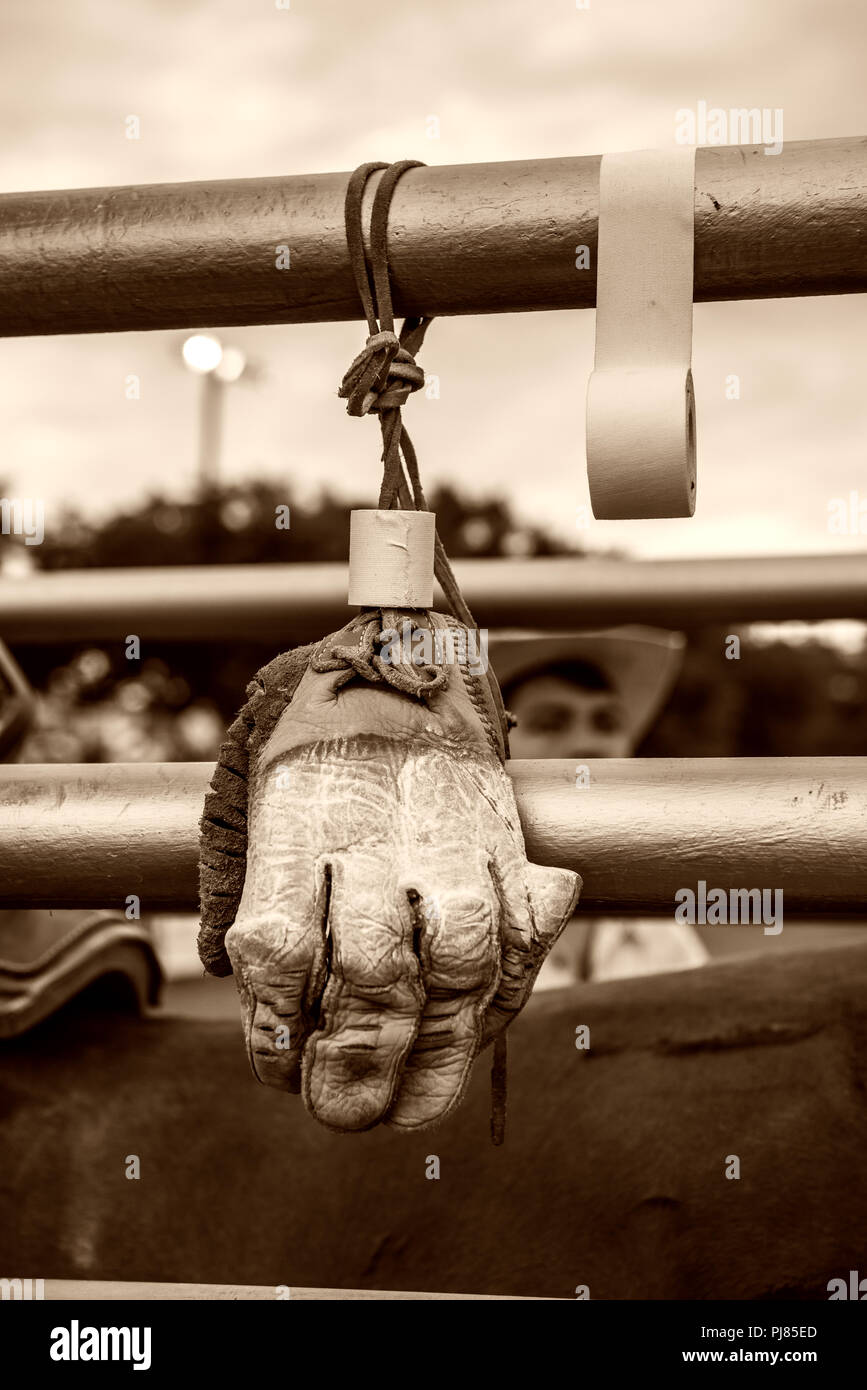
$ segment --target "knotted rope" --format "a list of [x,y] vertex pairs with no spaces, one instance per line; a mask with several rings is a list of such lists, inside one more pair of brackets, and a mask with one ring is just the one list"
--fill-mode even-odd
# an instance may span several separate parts
[[411,649],[405,653],[406,643],[399,643],[400,659],[383,660],[382,650],[387,643],[393,653],[394,647],[391,637],[402,620],[412,632],[418,626],[404,611],[387,610],[371,615],[370,610],[364,610],[352,621],[348,628],[357,639],[354,644],[334,642],[332,637],[325,638],[316,649],[311,660],[312,668],[319,672],[338,672],[335,690],[358,675],[371,683],[385,683],[405,694],[424,700],[448,684],[448,669],[413,659]]
[[[407,317],[398,336],[395,331],[388,256],[387,233],[389,209],[396,184],[408,168],[423,167],[421,161],[406,160],[390,165],[378,161],[362,165],[351,175],[345,196],[345,226],[351,265],[369,329],[368,340],[345,374],[337,395],[346,400],[349,415],[378,414],[381,427],[383,474],[378,507],[430,511],[422,488],[416,454],[401,417],[401,408],[412,393],[424,387],[424,373],[414,360],[432,320],[431,316]],[[474,630],[477,624],[464,600],[438,533],[435,537],[434,572],[453,615]],[[372,173],[385,169],[373,201],[370,231],[371,265],[367,261],[362,224],[362,204],[365,187]]]
[[[365,347],[353,360],[343,379],[337,395],[346,400],[348,414],[355,416],[377,413],[381,426],[383,475],[378,506],[383,509],[430,511],[422,487],[415,450],[402,422],[401,409],[411,394],[425,386],[424,372],[415,361],[432,316],[406,317],[398,336],[395,332],[387,243],[388,219],[392,197],[399,179],[408,169],[424,166],[420,160],[406,160],[395,163],[369,162],[358,167],[351,176],[346,191],[344,208],[346,235],[352,269],[369,330]],[[495,1038],[491,1076],[492,1092],[491,1135],[494,1145],[503,1144],[505,1128],[507,1043],[505,1032]],[[478,628],[464,599],[439,536],[435,532],[434,571],[452,615],[471,630]],[[321,654],[319,660],[336,659],[338,666],[351,657],[351,671],[359,660],[393,683],[372,651],[378,636],[368,624],[361,629],[359,651]],[[370,229],[371,266],[365,250],[362,217],[363,196],[370,175],[385,169],[374,196]],[[508,722],[497,680],[490,674],[490,684],[508,749]],[[410,672],[403,672],[400,679],[411,682]]]

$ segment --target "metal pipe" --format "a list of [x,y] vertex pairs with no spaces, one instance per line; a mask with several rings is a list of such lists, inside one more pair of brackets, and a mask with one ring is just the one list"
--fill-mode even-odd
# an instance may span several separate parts
[[[319,175],[5,194],[0,199],[0,334],[13,336],[358,319],[360,310],[346,248],[343,213],[346,172]],[[391,211],[389,243],[397,313],[447,315],[589,307],[595,303],[599,156],[416,168],[405,174],[396,191]],[[694,298],[698,301],[847,293],[867,291],[867,137],[790,143],[770,158],[762,145],[700,147],[696,157]],[[590,269],[576,269],[576,247],[590,248]],[[368,187],[368,212],[376,181]]]
[[[672,914],[679,888],[762,888],[783,890],[784,915],[867,913],[867,758],[592,760],[588,786],[576,786],[576,764],[566,760],[509,763],[531,860],[575,869],[584,877],[582,909],[589,912],[648,910]],[[130,894],[139,897],[141,910],[194,909],[197,901],[198,820],[213,767],[205,762],[180,764],[30,765],[0,767],[0,907],[124,907]]]
[[[560,630],[634,622],[673,626],[738,620],[848,618],[867,619],[867,554],[813,556],[639,561],[560,557],[529,560],[461,560],[454,567],[476,620],[484,627],[535,627]],[[129,634],[162,641],[261,640],[282,647],[321,636],[348,621],[346,568],[343,564],[290,564],[159,567],[63,571],[0,579],[0,638],[13,644],[83,641],[121,642]]]
[[[227,1301],[274,1301],[276,1296],[275,1285],[263,1285],[81,1280],[46,1279],[42,1281],[44,1299],[77,1303],[83,1301]],[[495,1301],[506,1298],[513,1299],[522,1296],[481,1294],[414,1292],[337,1288],[317,1288],[292,1286],[287,1296],[295,1303],[302,1301],[411,1301],[450,1300]],[[541,1301],[527,1295],[523,1301]]]
[[202,375],[200,386],[200,401],[198,455],[198,482],[200,493],[205,494],[219,484],[223,424],[225,385],[212,370]]

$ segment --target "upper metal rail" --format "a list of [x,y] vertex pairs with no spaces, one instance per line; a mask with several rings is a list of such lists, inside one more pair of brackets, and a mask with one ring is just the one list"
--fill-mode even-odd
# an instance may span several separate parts
[[[347,173],[7,194],[0,198],[0,336],[18,336],[359,319],[360,309],[347,251],[342,212]],[[590,307],[595,303],[599,156],[414,168],[405,174],[395,192],[388,229],[396,313],[448,315]],[[867,291],[867,137],[788,143],[778,155],[768,155],[762,145],[699,148],[696,155],[694,299],[704,301],[850,293]],[[576,269],[576,247],[589,247],[589,269]],[[376,188],[376,175],[368,185],[366,209]]]
[[[643,561],[596,558],[479,559],[457,561],[455,571],[478,623],[488,627],[533,627],[564,630],[629,622],[681,626],[730,621],[839,618],[867,619],[867,553],[839,555]],[[347,622],[346,565],[322,563],[164,567],[62,571],[0,579],[0,639],[16,644],[87,641],[120,641],[131,633],[152,640],[216,641],[249,639],[281,644],[317,638]]]

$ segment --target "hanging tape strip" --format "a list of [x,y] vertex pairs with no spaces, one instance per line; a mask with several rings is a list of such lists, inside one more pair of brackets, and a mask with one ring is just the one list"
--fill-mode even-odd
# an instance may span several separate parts
[[426,511],[370,509],[352,511],[350,519],[349,604],[364,607],[430,608],[433,604],[435,523],[434,513]]
[[694,240],[694,147],[669,151],[653,150],[605,155],[601,160],[597,268],[596,355],[587,395],[587,464],[592,508],[596,519],[614,519],[692,516],[696,503],[696,438],[694,397],[691,370]]

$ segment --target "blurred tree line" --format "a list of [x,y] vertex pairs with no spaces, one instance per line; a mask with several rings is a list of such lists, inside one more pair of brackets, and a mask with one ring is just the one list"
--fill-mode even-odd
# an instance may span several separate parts
[[[350,510],[371,505],[369,498],[345,503],[324,489],[312,504],[300,505],[287,487],[265,479],[240,485],[212,488],[187,501],[175,501],[154,495],[139,507],[98,523],[91,520],[69,507],[50,529],[38,550],[37,563],[44,569],[164,565],[346,561],[348,550]],[[443,543],[451,557],[565,554],[573,550],[538,527],[517,523],[507,502],[500,498],[469,500],[448,486],[439,486],[429,498]]]
[[[812,636],[793,623],[792,639],[769,642],[752,639],[748,626],[708,627],[686,630],[688,644],[680,679],[664,713],[638,751],[641,756],[689,757],[758,756],[851,756],[867,754],[867,647],[855,652],[839,648],[826,638],[821,624],[811,624]],[[740,659],[726,658],[727,638],[733,634],[741,636]]]
[[[272,646],[234,640],[230,644],[146,642],[140,661],[128,661],[122,635],[115,645],[84,646],[80,643],[22,648],[16,654],[41,695],[40,730],[32,736],[25,755],[32,761],[162,760],[212,757],[253,673],[275,654]],[[867,650],[846,651],[828,643],[820,626],[792,641],[756,642],[747,627],[692,629],[680,680],[664,714],[639,751],[645,757],[864,755],[867,751]],[[27,549],[27,558],[44,569],[232,563],[346,561],[349,510],[370,502],[345,503],[325,492],[307,506],[295,501],[285,486],[261,480],[239,486],[220,487],[185,502],[154,495],[138,507],[97,522],[70,508],[46,534],[43,545]],[[469,500],[450,487],[439,487],[430,498],[447,551],[455,558],[581,553],[536,528],[516,521],[505,499]],[[741,636],[741,658],[726,659],[727,638],[734,632]],[[0,562],[21,540],[0,535]],[[276,525],[279,509],[289,506],[289,530]]]

